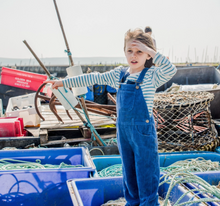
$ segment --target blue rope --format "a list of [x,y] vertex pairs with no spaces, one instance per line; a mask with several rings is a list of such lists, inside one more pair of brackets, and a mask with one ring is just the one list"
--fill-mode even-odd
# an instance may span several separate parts
[[105,147],[106,145],[104,141],[103,141],[93,126],[90,122],[90,121],[83,108],[81,103],[77,97],[77,99],[78,101],[81,107],[81,108],[83,111],[87,121],[88,122],[84,123],[84,125],[85,127],[90,128],[92,136],[91,136],[93,140],[95,138],[93,133],[97,134],[96,135]]
[[[68,52],[67,50],[63,50],[67,53],[68,57],[70,57],[72,55],[70,51]],[[71,65],[70,58],[68,58],[69,60],[69,65]]]
[[68,54],[66,55],[71,56],[72,55],[70,51],[68,52],[67,50],[63,50]]

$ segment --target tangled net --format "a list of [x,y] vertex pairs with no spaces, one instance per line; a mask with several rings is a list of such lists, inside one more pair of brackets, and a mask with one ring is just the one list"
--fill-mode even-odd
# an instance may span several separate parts
[[158,137],[159,148],[159,152],[171,151],[178,151],[201,150],[211,150],[213,146],[217,146],[220,144],[214,124],[214,123],[211,119],[211,113],[209,109],[210,103],[214,98],[213,94],[208,92],[188,91],[181,91],[183,92],[165,93],[161,93],[155,94],[154,103],[153,113]]

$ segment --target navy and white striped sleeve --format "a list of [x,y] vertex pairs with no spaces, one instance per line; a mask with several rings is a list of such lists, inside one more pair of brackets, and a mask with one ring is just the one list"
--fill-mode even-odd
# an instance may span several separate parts
[[84,87],[94,85],[96,84],[101,85],[108,85],[114,88],[117,88],[118,84],[118,80],[120,76],[121,68],[122,68],[121,66],[116,68],[115,69],[108,72],[101,73],[97,72],[86,74],[81,75],[64,79],[62,80],[64,87],[68,88],[73,87]]
[[177,70],[175,66],[175,65],[172,64],[167,57],[164,56],[159,53],[157,53],[153,59],[153,63],[157,64],[156,65],[156,67],[154,69],[152,79],[152,83],[154,84],[155,88],[157,88],[164,84],[172,78],[175,74]]

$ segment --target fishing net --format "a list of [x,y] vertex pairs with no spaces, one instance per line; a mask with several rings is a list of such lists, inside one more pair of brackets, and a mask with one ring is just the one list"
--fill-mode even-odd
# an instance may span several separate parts
[[158,139],[158,146],[159,152],[185,151],[194,150],[212,150],[212,148],[218,146],[220,142],[219,141],[216,129],[215,128],[213,120],[211,118],[211,114],[209,109],[210,103],[214,98],[213,94],[208,92],[188,91],[181,91],[183,92],[165,93],[159,93],[155,94],[153,112]]

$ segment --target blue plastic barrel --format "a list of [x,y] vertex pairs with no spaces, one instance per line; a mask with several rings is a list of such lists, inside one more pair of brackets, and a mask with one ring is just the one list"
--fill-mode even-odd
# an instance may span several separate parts
[[[67,181],[68,187],[72,201],[73,205],[76,206],[99,206],[105,203],[110,200],[115,200],[121,197],[123,197],[123,184],[122,177],[109,177],[107,178],[91,178],[87,179],[69,180]],[[171,192],[170,201],[173,203],[177,201],[181,196],[187,192],[187,190],[180,185],[175,185]],[[168,190],[169,185],[168,184],[164,184],[160,187],[158,192],[160,196],[164,198]],[[194,194],[189,193],[179,202],[181,203],[187,201],[194,196],[192,195]],[[191,205],[196,206],[196,203]],[[148,186],[151,187],[151,185]]]
[[94,101],[94,95],[93,86],[88,86],[87,88],[88,92],[86,94],[85,99],[90,101]]
[[8,158],[36,162],[36,159],[40,159],[42,164],[54,164],[58,165],[62,162],[73,165],[83,165],[83,168],[49,169],[32,169],[14,170],[0,171],[0,205],[13,206],[17,205],[34,206],[51,206],[55,205],[57,206],[70,205],[72,204],[66,183],[67,179],[80,178],[89,178],[91,173],[95,171],[95,168],[90,156],[84,148],[58,148],[54,149],[34,149],[28,150],[0,151],[0,158]]

